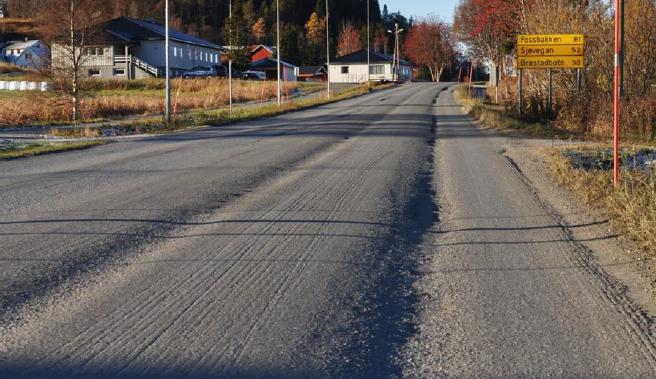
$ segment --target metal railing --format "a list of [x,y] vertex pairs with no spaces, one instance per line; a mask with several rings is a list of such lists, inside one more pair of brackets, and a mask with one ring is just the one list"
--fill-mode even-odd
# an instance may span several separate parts
[[130,55],[130,56],[115,56],[114,58],[115,64],[122,64],[129,63],[142,70],[159,78],[163,74],[160,69],[156,67],[151,65],[144,61],[134,56]]

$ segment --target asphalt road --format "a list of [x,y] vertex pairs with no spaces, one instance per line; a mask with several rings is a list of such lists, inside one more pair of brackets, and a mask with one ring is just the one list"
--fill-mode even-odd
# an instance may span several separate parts
[[0,306],[0,378],[351,378],[396,377],[521,378],[525,377],[588,378],[652,377],[656,367],[654,341],[646,315],[630,304],[613,280],[587,259],[587,255],[538,197],[516,167],[495,148],[494,139],[474,128],[453,101],[448,85],[413,84],[359,98],[256,122],[119,143],[83,151],[0,162]]

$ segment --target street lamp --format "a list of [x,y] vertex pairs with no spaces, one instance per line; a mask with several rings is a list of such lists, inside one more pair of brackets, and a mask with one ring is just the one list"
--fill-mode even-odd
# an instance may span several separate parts
[[330,1],[326,0],[326,39],[327,61],[326,73],[327,87],[327,96],[329,99],[331,95],[330,72],[330,45],[329,22],[329,2]]
[[168,126],[171,121],[171,95],[170,72],[170,44],[169,21],[169,0],[166,0],[165,7],[165,58],[166,80],[165,110],[165,122]]
[[370,59],[370,0],[366,0],[367,2],[367,71],[368,69],[367,76],[367,83],[368,85],[371,79],[370,74],[371,74]]
[[229,113],[232,117],[233,107],[233,103],[232,72],[232,67],[233,59],[232,61],[233,39],[232,41],[233,27],[234,27],[232,17],[232,0],[229,0],[229,10],[230,28],[229,51],[228,74],[229,86],[228,84],[229,90]]
[[396,81],[398,81],[399,77],[398,71],[400,70],[400,51],[399,34],[405,30],[403,29],[399,29],[398,23],[395,23],[395,31],[389,30],[388,29],[388,33],[395,35],[395,39],[394,58],[392,69],[393,71],[393,75],[396,74]]
[[277,82],[277,103],[279,106],[282,104],[281,97],[281,67],[280,52],[281,48],[280,43],[280,19],[279,0],[276,0],[277,24]]

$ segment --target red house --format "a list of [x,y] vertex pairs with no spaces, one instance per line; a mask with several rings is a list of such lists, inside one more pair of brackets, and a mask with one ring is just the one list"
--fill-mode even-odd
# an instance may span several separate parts
[[276,52],[276,48],[274,47],[263,45],[259,45],[254,48],[251,52],[251,62],[257,62],[266,59],[275,59]]

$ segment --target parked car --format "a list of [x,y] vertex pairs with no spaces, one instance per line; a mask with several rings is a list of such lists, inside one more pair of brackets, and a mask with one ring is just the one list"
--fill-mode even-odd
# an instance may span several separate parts
[[194,78],[201,78],[218,77],[218,72],[214,67],[204,66],[199,66],[191,69],[183,74],[183,78],[187,79]]
[[244,80],[266,80],[266,75],[264,72],[260,71],[254,71],[248,70],[243,73],[242,78]]
[[218,77],[227,77],[228,75],[228,69],[226,66],[222,65],[216,65],[218,66],[213,66],[216,72]]
[[[228,67],[224,65],[219,65],[221,66],[214,66],[214,67],[217,72],[217,76],[220,77],[228,77]],[[241,71],[235,70],[233,67],[232,73],[232,77],[236,79],[242,78],[243,74]]]

